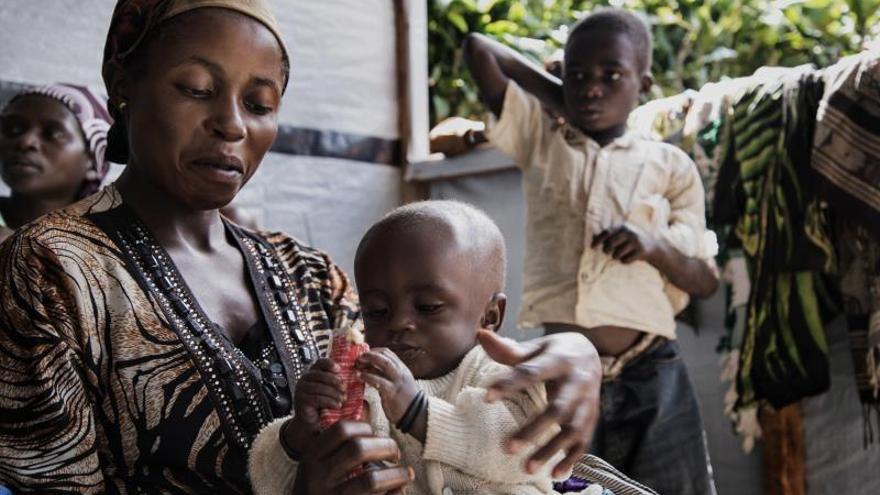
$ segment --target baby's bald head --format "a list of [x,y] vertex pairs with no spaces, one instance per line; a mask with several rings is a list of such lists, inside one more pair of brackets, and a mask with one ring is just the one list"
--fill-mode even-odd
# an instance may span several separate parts
[[462,202],[446,200],[433,200],[411,203],[394,209],[369,229],[359,245],[355,261],[356,266],[361,262],[367,247],[378,240],[389,242],[395,239],[407,239],[414,242],[416,236],[427,236],[434,247],[459,251],[470,262],[475,278],[479,280],[491,294],[502,291],[505,279],[506,263],[506,250],[504,240],[499,228],[484,212],[471,205]]
[[368,343],[374,347],[388,347],[399,354],[416,378],[435,378],[450,372],[475,345],[477,332],[482,329],[498,332],[502,324],[506,306],[506,297],[502,292],[505,269],[505,248],[500,230],[483,212],[467,204],[451,201],[426,201],[398,207],[369,229],[359,245],[355,260],[355,272]]

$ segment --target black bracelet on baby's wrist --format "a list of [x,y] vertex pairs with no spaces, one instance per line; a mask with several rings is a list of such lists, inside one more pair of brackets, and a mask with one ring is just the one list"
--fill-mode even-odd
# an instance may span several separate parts
[[409,433],[422,411],[427,408],[428,402],[426,394],[421,389],[412,400],[401,418],[395,425],[397,429],[404,433]]

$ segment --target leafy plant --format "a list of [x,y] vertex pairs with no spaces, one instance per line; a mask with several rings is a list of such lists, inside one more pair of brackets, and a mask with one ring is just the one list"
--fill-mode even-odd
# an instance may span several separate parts
[[539,63],[564,46],[568,25],[595,7],[613,5],[642,13],[650,26],[654,41],[654,74],[657,81],[655,96],[674,94],[721,78],[747,75],[764,65],[794,66],[809,62],[821,67],[831,64],[842,56],[859,51],[866,42],[880,35],[880,0],[429,0],[429,46],[431,106],[432,124],[450,116],[481,118],[485,111],[463,62],[460,46],[465,35],[472,31],[484,33],[518,49]]

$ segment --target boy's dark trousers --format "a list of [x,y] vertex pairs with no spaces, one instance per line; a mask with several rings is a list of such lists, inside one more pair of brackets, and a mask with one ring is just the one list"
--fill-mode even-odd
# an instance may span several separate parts
[[602,410],[590,453],[602,458],[631,478],[653,489],[661,495],[716,495],[698,403],[677,343],[662,338],[659,343],[625,366],[620,376],[603,384],[601,400]]

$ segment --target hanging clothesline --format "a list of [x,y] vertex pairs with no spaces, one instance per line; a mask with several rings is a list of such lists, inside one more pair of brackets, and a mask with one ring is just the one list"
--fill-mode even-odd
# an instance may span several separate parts
[[857,383],[866,415],[866,441],[873,440],[869,412],[878,410],[880,379],[880,234],[880,53],[876,49],[843,59],[831,67],[762,68],[751,76],[709,84],[698,90],[647,103],[631,114],[630,128],[653,138],[679,145],[695,159],[706,187],[709,220],[719,237],[721,248],[719,259],[727,294],[727,333],[720,347],[724,355],[722,378],[733,382],[725,400],[728,414],[734,419],[747,451],[761,434],[757,416],[761,404],[779,408],[828,389],[829,379],[825,324],[840,313],[847,314]]

